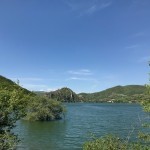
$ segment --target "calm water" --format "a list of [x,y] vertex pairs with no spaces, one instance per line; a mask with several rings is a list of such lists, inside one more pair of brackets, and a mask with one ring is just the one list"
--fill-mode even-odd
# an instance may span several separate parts
[[75,104],[66,104],[67,110],[66,116],[64,120],[59,121],[45,122],[36,122],[20,121],[16,129],[15,128],[15,133],[19,134],[19,139],[20,137],[22,141],[18,147],[18,150],[75,150],[82,149],[82,145],[85,141],[90,139],[93,134],[98,137],[109,133],[113,133],[125,137],[127,136],[134,126],[136,129],[134,132],[133,137],[136,137],[136,133],[139,126],[139,116],[141,119],[144,114],[141,107],[135,104],[90,104],[79,103]]

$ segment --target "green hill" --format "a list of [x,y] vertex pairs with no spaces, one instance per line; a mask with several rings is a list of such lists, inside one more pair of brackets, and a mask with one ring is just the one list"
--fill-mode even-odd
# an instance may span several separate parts
[[11,92],[11,91],[20,89],[24,91],[23,92],[24,94],[28,94],[35,95],[35,94],[24,88],[23,88],[11,80],[7,78],[0,75],[0,90],[6,90]]
[[79,96],[74,92],[70,89],[65,87],[66,88],[62,88],[55,91],[49,92],[48,92],[44,95],[49,98],[55,99],[62,102],[80,102],[81,100],[80,96]]
[[147,99],[146,91],[146,87],[141,85],[129,85],[125,86],[118,86],[110,88],[100,92],[92,93],[80,93],[79,95],[84,98],[85,101],[94,102],[135,102],[145,99]]

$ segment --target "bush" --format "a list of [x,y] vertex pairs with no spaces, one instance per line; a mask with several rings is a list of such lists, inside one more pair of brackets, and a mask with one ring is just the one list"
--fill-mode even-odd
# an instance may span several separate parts
[[83,150],[150,150],[150,148],[148,146],[144,145],[143,145],[140,143],[128,143],[125,141],[120,139],[120,138],[110,135],[108,135],[94,140],[92,141],[86,142],[83,146]]
[[30,102],[27,112],[27,114],[25,118],[26,120],[35,121],[49,121],[57,119],[61,119],[61,117],[64,111],[64,107],[61,104],[61,103],[55,100],[47,99],[49,98],[44,97],[36,96],[38,97],[33,97]]

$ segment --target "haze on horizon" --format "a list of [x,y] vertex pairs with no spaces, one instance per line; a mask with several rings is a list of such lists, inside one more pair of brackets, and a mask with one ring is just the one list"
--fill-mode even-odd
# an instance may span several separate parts
[[28,0],[24,1],[16,0],[0,0],[0,74],[15,81],[19,79],[21,85],[27,89],[39,91],[40,90],[49,91],[64,87],[68,87],[78,93],[81,92],[94,92],[99,91],[118,85],[129,85],[134,84],[145,85],[148,81],[148,62],[150,59],[150,0],[79,0],[53,0],[49,1],[35,0]]

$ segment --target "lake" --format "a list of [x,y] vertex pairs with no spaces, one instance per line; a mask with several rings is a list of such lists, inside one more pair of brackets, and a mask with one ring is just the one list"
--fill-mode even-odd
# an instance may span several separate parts
[[144,113],[140,105],[134,104],[123,104],[101,103],[102,104],[94,103],[74,103],[72,104],[65,104],[67,109],[67,113],[66,114],[65,119],[57,121],[47,122],[37,122],[19,121],[15,130],[15,133],[18,134],[21,141],[18,147],[18,150],[78,150],[82,149],[82,146],[85,141],[91,139],[93,135],[97,137],[103,136],[103,135],[112,133],[118,135],[122,137],[127,137],[134,127],[135,129],[131,136],[132,141],[138,135],[136,135],[140,127],[140,118],[144,118]]

